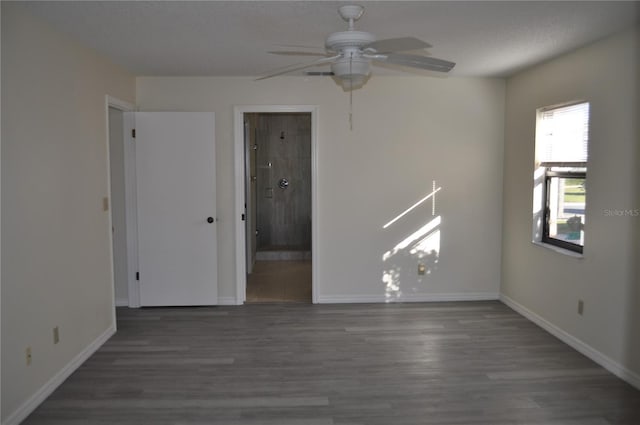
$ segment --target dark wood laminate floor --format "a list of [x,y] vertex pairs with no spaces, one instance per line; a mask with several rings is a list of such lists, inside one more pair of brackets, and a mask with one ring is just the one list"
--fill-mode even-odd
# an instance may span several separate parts
[[97,424],[356,425],[473,424],[498,425],[581,425],[640,424],[640,392],[614,376],[499,302],[367,305],[247,305],[242,307],[118,309],[118,333],[87,361],[23,423],[28,424]]

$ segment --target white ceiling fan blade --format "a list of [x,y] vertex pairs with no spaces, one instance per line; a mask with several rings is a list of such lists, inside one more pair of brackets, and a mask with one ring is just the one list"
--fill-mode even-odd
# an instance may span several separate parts
[[319,50],[324,51],[324,48],[320,46],[303,45],[299,44],[286,44],[278,43],[280,44],[275,44],[274,46],[286,48],[299,48],[313,50]]
[[405,54],[390,53],[385,55],[365,55],[368,57],[376,61],[422,69],[431,71],[444,72],[448,72],[455,66],[454,62],[444,60],[425,56]]
[[290,51],[270,51],[267,53],[272,54],[278,55],[295,56],[327,56],[327,54],[323,52],[312,52]]
[[282,68],[273,71],[267,75],[257,78],[256,81],[265,79],[273,77],[287,73],[311,67],[330,63],[341,57],[341,55],[337,55],[331,57],[318,59],[312,62],[301,64],[295,64]]
[[430,44],[413,37],[403,37],[399,38],[384,39],[375,41],[363,47],[364,50],[372,49],[377,53],[381,54],[401,51],[405,51],[421,49],[432,47]]

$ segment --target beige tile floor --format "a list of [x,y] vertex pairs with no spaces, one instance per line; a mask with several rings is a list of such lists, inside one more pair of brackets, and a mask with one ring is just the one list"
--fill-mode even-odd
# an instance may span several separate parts
[[248,303],[277,302],[288,302],[311,303],[312,298],[311,281],[311,261],[305,260],[300,261],[256,261],[253,271],[248,277],[247,282],[246,299]]

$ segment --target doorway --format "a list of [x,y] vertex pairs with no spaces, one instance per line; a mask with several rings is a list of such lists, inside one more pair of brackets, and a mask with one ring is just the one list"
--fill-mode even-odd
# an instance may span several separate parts
[[135,205],[131,203],[131,159],[133,146],[127,142],[126,129],[131,126],[129,112],[134,109],[134,105],[116,98],[105,95],[105,116],[107,128],[107,164],[109,187],[108,197],[105,201],[104,208],[109,211],[110,238],[114,304],[114,318],[116,306],[135,306],[136,299],[132,289],[134,271],[137,266],[132,243],[135,241],[136,223],[132,221]]
[[115,306],[128,306],[127,251],[127,235],[125,201],[124,162],[124,112],[112,106],[108,106],[109,140],[110,188],[111,209],[113,269]]
[[[109,180],[109,198],[104,198],[104,208],[110,212],[114,306],[127,306],[135,308],[145,305],[217,305],[217,248],[215,202],[215,173],[215,134],[213,113],[181,112],[133,112],[135,106],[107,95],[106,102],[107,139]],[[156,258],[148,247],[163,246],[163,253],[169,252],[166,247],[172,245],[187,246],[179,252],[188,258],[188,263],[175,261],[178,256],[172,257],[171,272],[180,274],[180,279],[168,279],[172,282],[180,282],[179,296],[165,300],[159,299],[161,292],[166,295],[168,291],[157,291],[162,279],[154,279],[153,274],[158,274],[157,269],[149,266]],[[189,205],[188,211],[197,216],[184,218],[174,210],[170,211],[172,224],[149,231],[150,217],[157,221],[165,217],[160,214],[144,214],[150,203],[154,207],[159,204],[156,194],[161,194],[161,200],[177,193],[195,198],[172,203],[172,207],[179,205]],[[170,162],[172,166],[171,171],[180,170],[178,177],[165,177],[169,175],[154,164]],[[141,284],[146,279],[155,285],[144,287],[148,291],[156,291],[141,301]],[[175,231],[176,218],[199,228]],[[156,243],[159,238],[167,239],[167,233],[172,231],[180,237],[169,237],[171,243]],[[189,149],[179,151],[180,155],[167,151],[177,147],[184,148],[188,142]],[[161,189],[153,189],[153,184],[161,185]],[[170,273],[160,273],[165,280]],[[159,208],[165,214],[170,208]],[[167,261],[154,261],[164,266]],[[149,235],[156,239],[149,244]],[[138,221],[141,216],[144,227]]]
[[310,303],[312,299],[312,267],[311,236],[312,232],[311,171],[311,112],[255,112],[244,114],[245,188],[246,210],[246,302],[301,302]]

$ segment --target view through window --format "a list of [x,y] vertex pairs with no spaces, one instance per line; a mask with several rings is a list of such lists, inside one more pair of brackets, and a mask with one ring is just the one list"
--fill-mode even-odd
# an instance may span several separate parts
[[538,123],[536,133],[536,150],[537,164],[544,174],[543,196],[539,199],[542,203],[542,229],[541,242],[550,244],[581,253],[584,247],[586,216],[585,212],[587,188],[587,169],[589,130],[589,103],[583,102],[557,107],[542,108],[538,112]]

